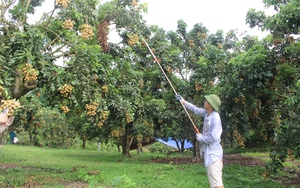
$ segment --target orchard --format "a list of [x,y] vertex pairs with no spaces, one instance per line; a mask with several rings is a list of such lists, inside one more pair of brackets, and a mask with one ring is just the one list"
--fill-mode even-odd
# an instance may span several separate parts
[[[179,20],[177,30],[167,32],[155,25],[148,26],[142,15],[147,11],[147,4],[134,0],[118,0],[101,3],[96,0],[53,0],[54,9],[45,14],[34,24],[30,24],[28,16],[34,13],[43,4],[44,0],[27,0],[19,1],[1,1],[0,34],[0,88],[1,110],[8,107],[15,119],[10,128],[28,132],[31,145],[47,145],[51,147],[70,147],[74,138],[81,138],[84,149],[86,141],[98,138],[102,142],[112,142],[121,147],[124,157],[130,157],[130,146],[135,143],[139,148],[143,147],[142,143],[148,142],[154,138],[188,139],[195,143],[193,126],[184,111],[175,99],[175,94],[154,60],[145,42],[149,44],[151,51],[156,55],[158,62],[179,93],[187,100],[201,106],[205,94],[217,93],[222,101],[220,112],[223,123],[222,143],[225,148],[240,147],[269,147],[271,160],[266,169],[266,175],[279,169],[286,158],[292,156],[298,160],[300,156],[299,142],[296,138],[300,131],[299,106],[300,95],[299,66],[300,45],[298,37],[299,31],[299,1],[291,0],[282,2],[265,0],[264,4],[275,9],[277,14],[268,17],[264,12],[249,9],[245,19],[250,28],[257,27],[263,31],[270,31],[269,35],[260,41],[256,36],[241,35],[235,29],[225,34],[222,30],[212,33],[199,21],[188,32],[187,25],[183,20]],[[119,43],[112,43],[107,40],[112,29],[121,39]],[[190,114],[200,131],[202,119]],[[8,132],[3,132],[0,137],[6,138]]]

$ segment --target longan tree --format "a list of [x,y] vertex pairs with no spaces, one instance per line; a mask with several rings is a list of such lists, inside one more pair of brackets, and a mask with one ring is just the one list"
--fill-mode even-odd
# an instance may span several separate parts
[[268,164],[265,176],[269,176],[271,172],[277,171],[280,168],[287,157],[293,157],[299,160],[299,143],[297,139],[293,139],[294,135],[295,134],[299,133],[299,60],[299,39],[295,39],[299,34],[299,2],[294,0],[282,1],[277,1],[265,0],[264,2],[267,7],[272,7],[277,13],[272,16],[266,16],[264,12],[251,9],[248,11],[246,19],[251,28],[257,27],[263,30],[268,30],[272,35],[264,39],[264,45],[267,47],[269,55],[268,60],[274,69],[271,73],[270,80],[266,86],[269,97],[264,101],[263,110],[266,106],[270,106],[272,109],[268,114],[270,121],[264,124],[266,128],[275,129],[276,136],[273,136],[274,142],[270,155],[272,161]]

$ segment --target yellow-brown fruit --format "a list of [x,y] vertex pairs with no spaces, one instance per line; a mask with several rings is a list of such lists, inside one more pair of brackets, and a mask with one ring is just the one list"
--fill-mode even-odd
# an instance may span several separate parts
[[159,124],[162,124],[163,122],[162,118],[161,120],[160,118],[158,121]]
[[288,156],[289,155],[293,155],[294,151],[293,149],[287,149]]
[[167,67],[167,71],[169,74],[172,73],[172,67],[168,66]]
[[245,147],[244,140],[240,134],[236,129],[234,132],[234,135],[237,141],[238,145],[242,148],[244,148]]
[[103,126],[103,122],[101,120],[98,124],[98,127],[101,129]]
[[37,79],[37,71],[33,68],[31,64],[27,63],[25,63],[22,67],[22,73],[24,76],[24,80],[27,82],[35,82]]
[[69,106],[61,106],[61,110],[62,109],[64,113],[67,113],[71,110],[67,107]]
[[32,69],[28,71],[24,78],[25,81],[28,82],[33,82],[37,80],[37,73],[35,69]]
[[92,26],[91,26],[87,24],[83,24],[82,26],[81,24],[81,37],[85,39],[91,39],[94,35]]
[[217,43],[217,47],[220,49],[224,48],[223,47],[221,43]]
[[155,48],[152,48],[151,50],[154,55],[156,50],[155,49]]
[[240,99],[239,98],[235,98],[235,102],[238,103],[240,102]]
[[74,21],[73,21],[69,19],[63,22],[63,26],[61,26],[65,29],[72,29],[74,24]]
[[109,86],[105,85],[101,87],[103,91],[103,92],[107,93],[108,91],[108,87]]
[[141,135],[137,135],[137,140],[138,142],[142,142],[143,138],[143,136]]
[[131,36],[130,36],[128,40],[127,41],[128,45],[130,46],[134,46],[138,41],[138,36],[139,35],[135,34]]
[[195,90],[198,91],[202,90],[203,88],[203,86],[197,82],[195,82]]
[[242,104],[245,104],[246,103],[246,99],[245,96],[242,96],[240,101],[241,101]]
[[73,89],[73,87],[72,86],[68,84],[64,84],[62,88],[63,89],[59,89],[61,96],[66,97],[68,97],[69,93],[70,94]]
[[95,81],[98,79],[98,75],[94,74],[93,77]]
[[196,46],[195,45],[195,44],[193,40],[189,40],[188,43],[189,41],[189,46],[192,47]]
[[273,42],[274,45],[276,46],[281,44],[282,43],[282,39],[274,39]]
[[102,121],[104,121],[108,118],[109,114],[109,112],[107,111],[102,111],[101,114]]
[[126,122],[128,123],[132,122],[132,119],[128,113],[126,113]]
[[4,90],[4,87],[2,86],[0,86],[0,95],[1,97]]
[[96,115],[96,111],[97,109],[98,103],[94,102],[90,104],[86,104],[85,107],[86,111],[87,109],[87,115],[90,116],[95,116]]
[[257,107],[256,110],[255,108],[252,114],[253,119],[254,118],[258,118],[259,116],[259,111]]
[[111,133],[112,136],[118,138],[119,136],[120,131],[116,130],[112,130]]
[[15,110],[19,108],[20,107],[20,103],[14,100],[1,100],[0,112],[1,112],[5,109],[8,108],[9,110],[7,114],[8,117],[10,117],[14,115]]
[[139,81],[139,86],[142,87],[144,86],[144,82],[141,78]]
[[139,4],[138,3],[136,0],[132,0],[132,6],[135,7]]
[[33,68],[31,64],[27,63],[25,63],[22,67],[22,74],[25,75],[27,74],[28,70],[32,69]]
[[197,62],[196,58],[193,57],[189,60],[193,63],[196,63]]
[[67,7],[70,2],[70,0],[56,0],[56,4],[60,4],[64,7]]

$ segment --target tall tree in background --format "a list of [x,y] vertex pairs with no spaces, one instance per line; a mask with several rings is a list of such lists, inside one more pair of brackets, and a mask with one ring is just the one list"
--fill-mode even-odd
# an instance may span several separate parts
[[268,7],[272,7],[278,12],[272,16],[266,16],[263,12],[250,9],[247,14],[246,20],[250,27],[252,28],[257,26],[263,30],[268,30],[273,34],[265,39],[264,39],[263,43],[268,50],[268,60],[273,68],[269,82],[267,86],[269,96],[266,101],[266,105],[271,106],[273,110],[269,112],[270,122],[265,126],[272,130],[276,135],[274,144],[271,150],[270,156],[272,160],[267,167],[266,176],[275,171],[282,166],[282,164],[288,156],[299,159],[300,155],[299,147],[300,143],[298,139],[294,139],[296,135],[300,133],[299,121],[299,103],[300,99],[299,90],[300,92],[299,73],[299,40],[294,38],[299,36],[299,23],[300,19],[299,14],[299,0],[278,1],[264,0],[265,5]]

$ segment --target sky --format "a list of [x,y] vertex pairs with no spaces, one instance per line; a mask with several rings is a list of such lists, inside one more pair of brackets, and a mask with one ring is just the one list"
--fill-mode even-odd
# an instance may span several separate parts
[[[232,29],[237,29],[240,33],[245,31],[248,34],[258,36],[260,39],[266,36],[269,32],[262,32],[257,28],[251,29],[245,22],[247,11],[251,8],[264,11],[268,16],[275,12],[271,9],[266,9],[262,1],[264,0],[142,0],[138,3],[148,3],[148,13],[144,15],[144,17],[149,25],[157,25],[167,31],[173,30],[174,32],[177,28],[177,21],[181,19],[186,22],[188,26],[188,30],[192,29],[195,24],[202,23],[209,31],[209,33],[214,33],[218,30],[223,30],[225,34]],[[43,12],[48,12],[53,9],[54,4],[54,0],[47,0],[39,10],[37,14],[32,17],[33,22],[39,19]],[[112,32],[109,36],[110,42],[116,42],[119,40],[117,35]],[[111,0],[100,0],[101,4]]]
[[251,29],[247,26],[245,22],[247,11],[251,8],[264,11],[269,15],[273,13],[272,9],[265,9],[262,0],[184,0],[143,0],[141,2],[148,2],[148,13],[145,17],[148,23],[152,25],[157,25],[163,28],[167,31],[171,30],[175,31],[177,28],[177,21],[181,19],[186,22],[188,26],[188,30],[192,28],[196,23],[201,23],[208,29],[210,33],[214,33],[218,30],[222,30],[227,33],[231,29],[237,29],[241,32],[242,31],[247,31],[247,34],[259,36],[264,36],[268,33],[263,33],[257,28]]
[[[268,15],[272,15],[276,12],[272,9],[266,9],[262,1],[264,0],[141,0],[140,3],[148,3],[148,13],[144,15],[144,17],[149,25],[157,25],[167,31],[176,31],[177,27],[177,21],[181,19],[186,22],[188,30],[192,29],[195,24],[202,23],[209,31],[209,33],[215,33],[219,30],[223,30],[225,34],[232,29],[237,29],[239,33],[246,32],[246,34],[257,36],[260,40],[268,34],[268,32],[263,32],[256,28],[251,29],[246,23],[246,17],[247,11],[252,8],[263,11]],[[118,37],[114,33],[110,33],[109,40],[112,42],[118,42]],[[103,3],[110,0],[103,0],[102,3]]]

